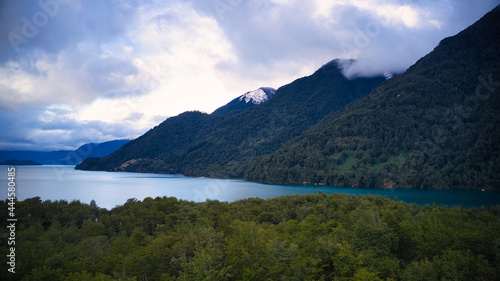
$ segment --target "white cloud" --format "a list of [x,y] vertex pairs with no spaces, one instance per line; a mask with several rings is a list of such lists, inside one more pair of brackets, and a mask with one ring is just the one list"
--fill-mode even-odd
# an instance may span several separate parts
[[[431,13],[428,11],[436,11],[436,5],[440,8],[445,8],[443,4],[439,3],[427,3],[424,5],[418,2],[386,1],[388,0],[330,0],[315,0],[316,8],[315,16],[330,17],[336,14],[336,10],[341,10],[345,7],[353,7],[371,14],[374,20],[386,27],[390,26],[395,27],[416,28],[418,29],[427,27],[427,23],[431,23],[437,27],[440,23],[437,13]],[[442,17],[444,11],[438,10]]]
[[126,59],[110,56],[100,56],[96,51],[82,43],[72,50],[65,50],[56,57],[41,52],[34,57],[16,62],[9,62],[0,68],[0,103],[10,105],[7,107],[16,108],[24,106],[46,106],[56,103],[64,103],[73,105],[88,102],[97,97],[115,92],[126,91],[131,88],[128,82],[130,77],[134,77],[136,70]]
[[217,66],[221,63],[229,63],[237,61],[230,44],[214,19],[199,14],[187,4],[173,4],[161,8],[156,7],[144,10],[134,26],[127,34],[129,40],[133,46],[133,50],[127,49],[135,58],[133,64],[138,71],[138,75],[130,78],[135,81],[129,83],[129,87],[133,86],[140,95],[120,98],[98,98],[88,105],[79,110],[79,119],[83,121],[98,120],[113,123],[127,118],[135,113],[141,113],[142,119],[133,121],[134,127],[146,129],[154,126],[158,116],[172,116],[187,110],[197,109],[210,112],[233,97],[228,95],[224,85],[217,76]]

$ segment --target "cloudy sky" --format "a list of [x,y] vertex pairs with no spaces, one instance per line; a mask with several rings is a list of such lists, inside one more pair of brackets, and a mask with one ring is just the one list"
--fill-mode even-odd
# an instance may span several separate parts
[[262,86],[277,88],[310,73],[334,58],[356,58],[359,62],[347,71],[347,75],[370,75],[401,72],[434,48],[442,38],[455,34],[473,23],[500,2],[487,0],[352,0],[122,0],[0,0],[0,149],[41,150],[73,149],[84,143],[137,137],[167,118],[188,110],[199,110],[209,113],[239,95]]

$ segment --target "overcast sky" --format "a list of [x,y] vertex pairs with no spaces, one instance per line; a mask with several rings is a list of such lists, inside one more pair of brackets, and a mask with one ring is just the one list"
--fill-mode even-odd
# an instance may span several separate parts
[[208,0],[174,1],[144,0],[0,0],[0,149],[45,150],[72,149],[85,143],[137,137],[167,118],[188,110],[199,110],[209,113],[245,92],[264,86],[277,88],[300,77],[312,74],[316,69],[334,58],[356,58],[359,62],[347,71],[347,75],[370,75],[401,72],[430,51],[445,37],[454,35],[473,23],[500,2],[487,0],[371,0]]

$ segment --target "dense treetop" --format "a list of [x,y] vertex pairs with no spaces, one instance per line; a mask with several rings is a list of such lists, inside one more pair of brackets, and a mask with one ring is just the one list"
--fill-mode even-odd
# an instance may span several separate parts
[[[16,233],[16,274],[6,272],[6,262],[0,274],[2,280],[255,280],[500,280],[500,266],[500,209],[496,207],[479,209],[451,208],[408,204],[377,196],[330,195],[320,194],[285,196],[267,200],[251,198],[230,203],[209,200],[200,204],[167,197],[147,198],[142,201],[131,199],[121,206],[108,210],[99,208],[93,200],[89,205],[76,201],[42,201],[37,197],[16,203],[17,228]],[[0,228],[6,229],[8,203],[0,200]],[[0,252],[4,258],[8,255],[7,235],[0,238]]]

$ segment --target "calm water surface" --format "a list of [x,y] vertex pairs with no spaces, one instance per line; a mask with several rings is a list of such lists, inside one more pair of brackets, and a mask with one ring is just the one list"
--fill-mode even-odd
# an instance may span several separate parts
[[[270,198],[283,195],[316,193],[320,190],[324,193],[340,193],[358,195],[364,195],[368,194],[386,196],[393,198],[397,196],[400,201],[422,205],[431,204],[454,206],[476,207],[500,204],[500,191],[442,190],[395,189],[391,190],[381,189],[354,188],[315,186],[270,185],[239,180],[192,178],[179,175],[170,175],[135,173],[117,173],[74,170],[74,166],[16,166],[16,192],[19,200],[39,196],[43,200],[79,200],[85,203],[95,200],[98,206],[110,209],[118,205],[122,205],[130,198],[141,200],[147,197],[165,196],[199,202],[209,199],[229,202],[250,197]],[[0,166],[0,199],[4,201],[7,197],[7,166]]]

